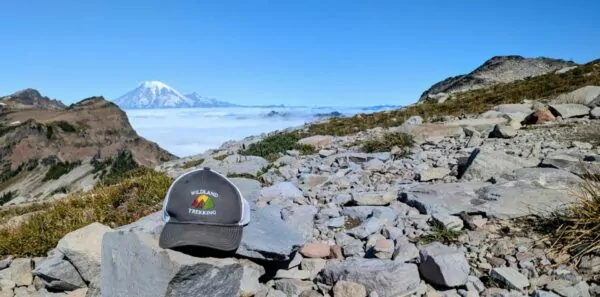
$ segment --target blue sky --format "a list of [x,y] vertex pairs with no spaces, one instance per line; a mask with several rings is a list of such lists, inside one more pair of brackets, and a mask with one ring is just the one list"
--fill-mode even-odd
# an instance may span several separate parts
[[115,1],[31,1],[4,1],[0,11],[0,95],[29,87],[36,88],[46,95],[69,103],[94,95],[102,95],[112,100],[135,87],[139,81],[160,80],[185,93],[196,91],[202,95],[242,104],[338,105],[408,104],[414,102],[427,87],[446,77],[470,71],[492,56],[514,54],[530,57],[544,56],[574,60],[580,64],[600,57],[600,24],[597,14],[600,9],[600,1],[515,1],[511,0],[495,1],[360,1],[342,0],[262,1],[256,0],[182,1]]

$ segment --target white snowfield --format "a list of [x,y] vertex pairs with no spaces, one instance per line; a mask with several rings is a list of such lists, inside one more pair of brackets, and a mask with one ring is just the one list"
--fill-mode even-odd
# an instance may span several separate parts
[[123,109],[145,109],[168,108],[210,107],[222,107],[233,106],[233,104],[210,98],[205,98],[194,92],[188,95],[184,95],[172,87],[160,81],[146,81],[141,83],[134,89],[112,101]]

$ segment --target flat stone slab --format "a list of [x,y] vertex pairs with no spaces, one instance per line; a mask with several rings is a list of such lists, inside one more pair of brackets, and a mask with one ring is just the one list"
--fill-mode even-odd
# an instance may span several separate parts
[[327,264],[324,269],[321,276],[323,282],[329,285],[333,285],[339,281],[347,281],[363,285],[369,292],[375,292],[381,297],[390,297],[401,296],[414,291],[418,288],[420,281],[419,271],[416,265],[411,263],[407,263],[395,262],[391,260],[371,259],[353,259],[344,261],[332,261]]
[[434,137],[452,137],[459,138],[464,136],[464,132],[460,125],[449,125],[427,124],[422,124],[418,125],[403,125],[398,127],[394,127],[390,128],[390,132],[399,132],[406,133],[411,135],[418,141],[422,141],[429,138]]
[[588,106],[580,104],[549,104],[549,108],[555,116],[560,116],[563,118],[582,117],[588,115],[590,111],[590,109]]
[[243,273],[243,266],[231,258],[219,259],[194,257],[168,249],[161,249],[155,236],[141,232],[120,230],[106,233],[102,242],[102,267],[100,281],[101,292],[103,297],[138,296],[154,297],[173,296],[193,296],[199,294],[209,296],[237,296],[240,292]]
[[300,249],[304,245],[305,240],[299,232],[289,226],[281,217],[281,208],[276,206],[271,205],[251,211],[251,222],[243,229],[242,241],[236,253],[243,256],[259,259],[284,261],[289,260],[292,253]]
[[[438,212],[449,214],[458,214],[463,211],[470,212],[478,212],[482,211],[493,217],[504,218],[513,218],[552,209],[574,201],[573,197],[569,193],[568,179],[576,180],[567,174],[537,169],[539,171],[533,170],[512,174],[515,176],[520,174],[521,179],[492,184],[481,182],[472,182],[437,184],[424,184],[405,188],[401,196],[402,201],[419,209],[422,213],[431,214]],[[566,180],[556,183],[544,183],[544,177],[550,180],[564,176]]]
[[518,169],[526,167],[536,167],[540,162],[540,160],[534,159],[528,159],[509,155],[503,152],[491,151],[484,151],[474,150],[469,159],[461,162],[462,169],[459,173],[460,180],[471,181],[486,181],[492,178],[497,178],[501,175],[512,171]]

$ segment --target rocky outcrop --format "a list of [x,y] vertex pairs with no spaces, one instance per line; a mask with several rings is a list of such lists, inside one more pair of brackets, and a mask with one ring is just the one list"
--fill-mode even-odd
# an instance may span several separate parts
[[544,74],[564,68],[577,65],[570,61],[542,57],[538,58],[526,58],[519,56],[497,56],[488,60],[471,72],[467,74],[450,77],[433,85],[421,95],[419,101],[434,100],[441,102],[445,100],[453,93],[479,89],[495,85],[501,83],[506,83]]
[[25,89],[6,96],[0,98],[0,102],[7,104],[10,108],[17,109],[30,109],[28,108],[36,109],[34,108],[53,110],[63,110],[68,107],[60,101],[55,99],[51,99],[47,97],[41,95],[40,92],[34,89]]
[[[126,114],[114,104],[101,97],[91,97],[68,106],[57,105],[34,90],[29,89],[6,97],[2,100],[10,103],[7,108],[10,112],[0,114],[0,161],[3,178],[0,182],[1,194],[16,193],[12,204],[36,201],[78,190],[89,190],[97,181],[91,159],[102,161],[116,157],[119,152],[127,152],[137,164],[151,166],[177,158],[153,142],[148,141],[137,134],[130,124]],[[50,169],[65,174],[45,176]],[[18,179],[19,183],[10,182]]]

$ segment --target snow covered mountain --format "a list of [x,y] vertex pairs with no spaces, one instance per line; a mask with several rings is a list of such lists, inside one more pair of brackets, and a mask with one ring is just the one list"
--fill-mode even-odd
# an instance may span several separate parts
[[186,96],[166,84],[159,81],[147,81],[141,83],[134,89],[112,101],[123,109],[147,109],[170,108],[208,107],[214,107],[235,106],[226,102],[202,97],[195,93]]
[[236,106],[236,105],[228,102],[222,101],[212,98],[208,98],[200,96],[198,93],[194,92],[185,96],[193,101],[193,106],[196,107],[229,107]]

